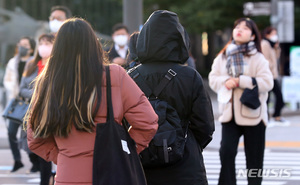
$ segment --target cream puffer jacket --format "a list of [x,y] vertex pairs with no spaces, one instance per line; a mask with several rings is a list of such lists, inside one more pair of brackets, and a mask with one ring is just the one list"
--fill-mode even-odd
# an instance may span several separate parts
[[[233,89],[231,94],[229,94],[230,100],[226,103],[219,103],[219,110],[221,114],[219,118],[219,122],[225,123],[231,121],[234,116],[235,121],[238,125],[245,126],[256,126],[262,119],[265,125],[268,121],[267,106],[268,91],[270,91],[273,87],[273,77],[269,67],[269,62],[265,58],[262,53],[256,52],[248,57],[244,55],[244,74],[239,77],[239,87]],[[225,55],[221,54],[215,58],[212,66],[212,70],[209,74],[209,85],[214,92],[219,93],[218,96],[222,96],[222,89],[224,89],[226,80],[230,78],[227,72],[226,65],[227,61]],[[260,107],[256,109],[252,109],[247,107],[240,102],[240,98],[245,88],[253,89],[252,81],[251,77],[255,77],[258,85],[259,93],[259,99],[261,103]]]
[[[18,69],[18,65],[20,61],[20,59],[18,55],[15,56],[9,60],[9,61],[6,68],[4,77],[3,82],[4,86],[6,90],[7,96],[7,102],[14,98],[18,95],[20,89],[19,84],[18,77],[19,79]],[[29,57],[26,62],[31,61],[33,58],[34,57]]]

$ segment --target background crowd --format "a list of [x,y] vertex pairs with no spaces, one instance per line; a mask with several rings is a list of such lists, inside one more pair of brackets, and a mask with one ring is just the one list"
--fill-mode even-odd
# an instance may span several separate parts
[[[214,128],[214,121],[211,102],[201,76],[195,68],[195,61],[191,53],[189,36],[174,12],[160,10],[153,12],[140,30],[131,34],[125,24],[116,24],[112,29],[113,46],[102,46],[94,31],[88,22],[80,18],[73,18],[70,10],[63,6],[54,6],[49,17],[49,32],[38,36],[37,43],[31,37],[22,37],[17,44],[15,56],[7,63],[4,79],[4,84],[8,97],[7,102],[17,97],[31,100],[31,108],[28,114],[27,130],[28,146],[27,145],[26,132],[22,131],[22,136],[19,140],[17,135],[20,124],[9,119],[8,130],[10,147],[15,161],[11,172],[15,172],[24,166],[21,159],[19,144],[28,154],[32,165],[30,172],[40,171],[41,177],[40,184],[49,184],[51,176],[56,175],[55,180],[56,184],[80,183],[91,184],[93,146],[95,137],[93,130],[96,123],[105,123],[106,91],[104,66],[109,65],[112,81],[112,92],[115,122],[121,124],[124,116],[131,125],[130,134],[136,143],[138,153],[145,149],[157,131],[159,121],[145,94],[126,72],[132,70],[138,70],[145,82],[152,90],[159,85],[168,69],[175,69],[176,76],[157,98],[162,99],[175,108],[181,120],[187,120],[189,124],[182,127],[188,130],[184,156],[180,161],[172,165],[153,168],[143,167],[148,184],[207,184],[205,168],[202,152],[212,139]],[[222,125],[222,138],[220,151],[221,165],[219,184],[236,185],[235,168],[235,158],[240,137],[244,136],[247,169],[262,169],[265,144],[265,129],[270,120],[277,124],[289,124],[280,114],[284,104],[278,77],[278,59],[280,55],[279,42],[276,29],[271,27],[266,28],[261,34],[255,22],[248,18],[240,18],[234,22],[231,38],[214,60],[209,75],[209,85],[218,95],[219,106],[222,113],[219,118]],[[254,109],[247,107],[239,101],[245,89],[252,89],[258,86],[260,106]],[[267,104],[269,95],[273,92],[276,98],[275,110],[271,119]],[[262,183],[261,173],[253,177],[248,177],[248,184],[257,185]],[[257,83],[253,85],[253,78]],[[84,138],[79,142],[79,138]],[[74,174],[78,174],[75,179]]]

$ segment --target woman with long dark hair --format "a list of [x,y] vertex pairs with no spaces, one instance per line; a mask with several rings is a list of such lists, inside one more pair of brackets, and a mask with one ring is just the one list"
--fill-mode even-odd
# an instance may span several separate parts
[[[43,71],[44,67],[48,61],[53,46],[54,40],[54,35],[50,34],[43,34],[39,37],[38,42],[37,51],[35,56],[33,60],[27,63],[23,75],[20,86],[20,96],[26,99],[31,99],[33,91],[33,89],[34,79]],[[52,173],[52,166],[51,162],[48,162],[43,159],[35,154],[29,154],[37,158],[37,160],[35,164],[35,168],[40,171],[40,185],[50,184],[49,183],[50,177]],[[23,145],[24,150],[28,150],[26,135],[25,133],[24,138],[26,144]]]
[[[31,108],[27,114],[28,118],[28,144],[30,149],[43,158],[48,161],[52,161],[57,164],[57,168],[55,180],[57,185],[64,184],[92,184],[92,171],[96,124],[105,123],[107,115],[106,94],[106,81],[104,65],[105,59],[103,55],[102,47],[89,23],[82,19],[78,18],[67,19],[61,27],[57,34],[49,61],[42,72],[38,77],[35,83],[35,87],[32,99],[30,104]],[[142,151],[148,144],[156,132],[157,128],[157,117],[150,104],[147,99],[132,79],[128,76],[123,68],[117,65],[110,65],[112,98],[114,117],[116,122],[121,124],[123,117],[132,125],[129,133],[136,144],[138,153]]]
[[[221,170],[219,180],[219,185],[236,185],[236,180],[235,159],[239,142],[239,138],[243,135],[246,158],[246,165],[248,172],[248,185],[259,185],[262,181],[262,173],[264,153],[265,143],[265,131],[268,121],[267,106],[266,102],[268,97],[268,91],[272,89],[273,85],[272,75],[268,65],[268,61],[266,60],[261,52],[260,35],[256,25],[254,21],[248,18],[241,18],[235,21],[232,33],[232,38],[215,59],[212,66],[212,70],[209,75],[209,86],[218,94],[218,98],[221,115],[218,120],[222,123],[222,136],[220,152],[221,166]],[[252,89],[256,86],[252,82],[254,77],[256,79],[259,92],[259,100],[261,105],[255,109],[250,108],[241,103],[240,98],[246,88]]]

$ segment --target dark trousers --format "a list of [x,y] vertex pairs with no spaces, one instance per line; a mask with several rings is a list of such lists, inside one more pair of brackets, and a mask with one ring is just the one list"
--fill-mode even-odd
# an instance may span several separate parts
[[[273,92],[275,96],[275,107],[273,115],[273,117],[277,117],[281,115],[281,111],[284,106],[284,104],[281,88],[278,80],[276,79],[274,79],[274,84],[273,88],[269,93],[269,97],[270,97],[271,92]],[[269,102],[269,98],[268,99],[267,102]]]
[[39,157],[37,158],[39,158],[40,170],[40,185],[49,185],[50,178],[52,174],[52,163],[50,162],[45,161],[43,158]]
[[9,120],[8,131],[8,136],[11,152],[12,150],[12,154],[15,161],[21,161],[21,157],[20,150],[18,145],[18,141],[17,136],[18,130],[20,126],[20,124],[15,122],[11,120]]
[[[263,167],[263,163],[265,143],[265,124],[261,121],[257,126],[238,126],[234,120],[227,123],[222,123],[222,137],[220,151],[221,168],[219,180],[219,185],[236,185],[236,175],[235,160],[237,153],[238,146],[239,140],[242,135],[244,136],[244,144],[246,159],[246,167],[248,171],[251,169],[262,172]],[[261,185],[262,179],[262,174],[257,174],[256,176],[252,173],[249,175],[247,175],[248,185]]]

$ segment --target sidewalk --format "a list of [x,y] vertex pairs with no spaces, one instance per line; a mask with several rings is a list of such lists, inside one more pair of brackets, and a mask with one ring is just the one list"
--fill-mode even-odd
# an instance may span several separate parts
[[[0,149],[8,149],[9,147],[8,138],[8,134],[6,125],[5,121],[2,117],[1,115],[0,117]],[[0,112],[2,112],[2,108],[0,108]]]
[[[289,120],[290,119],[291,119],[293,126],[289,132],[291,134],[283,135],[279,131],[283,129],[279,128],[267,128],[267,135],[269,132],[269,130],[273,132],[274,132],[280,136],[280,138],[277,138],[276,141],[280,142],[280,140],[284,141],[287,139],[285,138],[293,139],[292,141],[300,142],[300,135],[299,137],[300,129],[300,110],[295,111],[291,111],[288,107],[285,107],[282,111],[282,116]],[[221,135],[221,126],[219,122],[217,120],[219,116],[217,97],[216,93],[215,93],[209,88],[207,79],[204,79],[204,84],[207,89],[211,99],[214,113],[215,120],[216,130],[214,134],[214,138],[212,142],[210,143],[208,147],[217,148],[219,147],[219,143]],[[4,119],[0,115],[0,149],[8,149],[9,145],[7,135],[7,128],[6,128]],[[2,114],[2,108],[0,105],[0,111]],[[266,137],[267,137],[268,140],[268,134]]]

